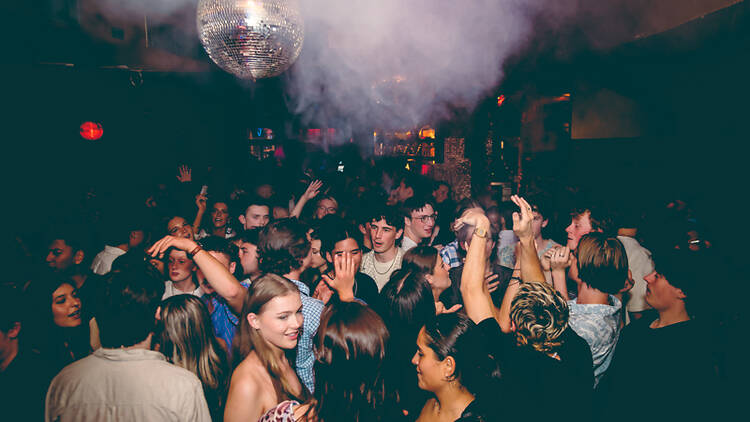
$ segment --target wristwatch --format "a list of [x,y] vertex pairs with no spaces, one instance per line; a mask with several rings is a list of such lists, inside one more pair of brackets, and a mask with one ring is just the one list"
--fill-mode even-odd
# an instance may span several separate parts
[[489,238],[488,234],[488,230],[485,229],[480,227],[476,227],[473,234],[477,236],[482,238],[487,239]]

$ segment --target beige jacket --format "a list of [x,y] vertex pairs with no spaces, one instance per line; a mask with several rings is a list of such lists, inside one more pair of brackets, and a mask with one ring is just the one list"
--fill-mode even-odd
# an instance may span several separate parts
[[164,355],[155,351],[143,349],[100,349],[89,356],[65,367],[52,381],[46,398],[45,421],[209,421],[210,417],[200,380],[190,372],[167,362]]

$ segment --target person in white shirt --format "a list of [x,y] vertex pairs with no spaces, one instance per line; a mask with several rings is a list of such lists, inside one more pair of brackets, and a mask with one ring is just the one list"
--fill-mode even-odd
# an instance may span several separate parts
[[168,254],[168,272],[169,280],[165,282],[165,290],[161,300],[163,300],[175,295],[182,294],[191,294],[199,297],[203,295],[203,291],[197,281],[195,276],[196,266],[194,262],[185,251],[172,248]]
[[405,201],[402,210],[404,217],[404,229],[401,247],[405,252],[418,245],[425,239],[431,239],[435,228],[437,214],[432,201],[425,197],[411,197]]
[[380,291],[389,280],[392,273],[401,267],[404,251],[396,245],[396,241],[402,236],[404,219],[395,207],[386,207],[380,212],[371,219],[370,230],[374,249],[363,256],[360,271],[374,279]]
[[211,420],[209,411],[200,380],[191,372],[169,362],[162,353],[151,350],[155,324],[155,318],[160,302],[158,278],[147,270],[145,265],[131,268],[111,274],[111,288],[104,292],[96,315],[102,346],[92,354],[65,367],[52,381],[47,392],[45,410],[45,421],[74,421],[97,420],[136,421],[179,420],[202,422]]
[[110,237],[105,245],[103,250],[94,257],[91,267],[92,272],[99,275],[107,274],[110,270],[115,259],[124,254],[130,249],[138,247],[143,243],[144,237],[144,231],[134,226],[130,229],[120,228],[115,224],[110,224],[111,232]]
[[627,255],[628,265],[632,275],[634,285],[626,296],[626,308],[628,315],[631,320],[642,318],[644,312],[652,308],[646,301],[647,283],[644,278],[652,273],[655,267],[650,251],[642,246],[635,238],[637,234],[636,224],[632,221],[628,221],[628,216],[621,216],[617,236],[625,248]]

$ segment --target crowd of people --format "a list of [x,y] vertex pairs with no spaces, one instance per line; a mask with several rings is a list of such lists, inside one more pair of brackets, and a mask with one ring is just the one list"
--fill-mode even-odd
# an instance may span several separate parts
[[[174,187],[163,185],[140,206],[96,206],[89,202],[48,229],[38,249],[22,236],[15,239],[15,266],[6,273],[0,294],[0,374],[3,420],[90,421],[98,420],[245,421],[445,421],[556,420],[601,421],[699,420],[725,405],[727,359],[720,349],[706,286],[718,265],[687,203],[669,202],[657,218],[575,197],[562,206],[542,190],[502,200],[487,190],[459,199],[449,183],[405,172],[322,173],[291,184],[257,181],[221,186],[192,180],[190,167],[182,166]],[[641,229],[651,219],[647,236]]]

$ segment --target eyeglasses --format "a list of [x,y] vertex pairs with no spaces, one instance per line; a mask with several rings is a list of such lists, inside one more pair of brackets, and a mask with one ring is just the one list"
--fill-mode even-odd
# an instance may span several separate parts
[[337,208],[335,207],[328,207],[320,206],[319,205],[318,210],[324,211],[330,214],[334,214],[337,212]]
[[412,217],[413,220],[418,220],[422,223],[424,224],[430,221],[435,221],[437,217],[437,213],[433,213],[435,214],[421,216],[419,217]]

